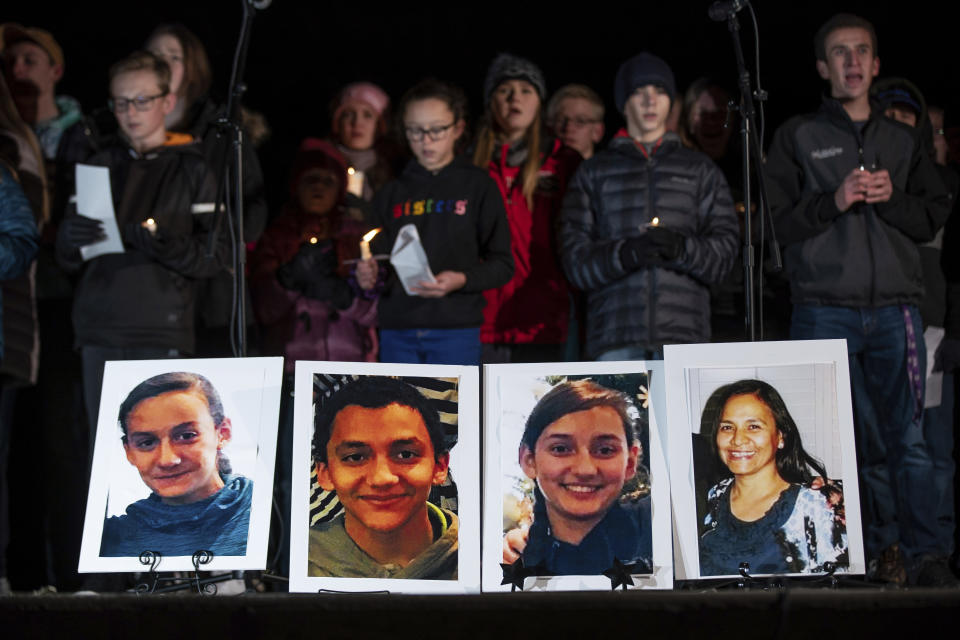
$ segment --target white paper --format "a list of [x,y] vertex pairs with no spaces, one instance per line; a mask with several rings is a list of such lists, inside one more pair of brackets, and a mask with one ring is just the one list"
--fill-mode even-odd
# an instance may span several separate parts
[[422,282],[436,283],[436,280],[430,268],[427,257],[421,243],[417,229],[414,224],[407,224],[399,229],[391,254],[390,261],[395,269],[404,289],[408,295],[419,295],[412,290]]
[[935,355],[945,335],[945,328],[930,326],[924,331],[924,338],[927,354],[926,379],[924,409],[940,406],[942,400],[943,378],[943,371],[933,372],[935,361]]
[[79,214],[99,220],[103,223],[105,239],[80,248],[82,259],[88,260],[103,254],[124,252],[113,206],[109,169],[105,167],[77,164],[76,168],[77,210]]

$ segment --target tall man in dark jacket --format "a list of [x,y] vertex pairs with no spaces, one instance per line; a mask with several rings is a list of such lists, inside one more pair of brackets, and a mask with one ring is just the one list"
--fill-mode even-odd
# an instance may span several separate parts
[[924,292],[917,244],[932,239],[949,214],[949,195],[912,129],[890,120],[870,104],[869,88],[879,69],[874,26],[860,17],[838,13],[822,26],[815,37],[818,74],[829,83],[830,92],[817,112],[791,119],[774,136],[768,159],[769,196],[779,239],[785,246],[785,268],[790,281],[794,307],[791,329],[793,339],[846,338],[854,403],[867,552],[872,575],[881,580],[903,583],[905,560],[911,580],[925,585],[951,581],[935,532],[931,466],[921,426],[925,349],[918,305]]
[[679,137],[666,131],[666,122],[677,91],[672,71],[661,58],[643,52],[622,64],[614,81],[617,107],[624,114],[627,126],[619,131],[606,149],[581,164],[568,188],[561,213],[561,256],[568,279],[588,295],[586,355],[601,360],[640,359],[655,357],[666,343],[709,341],[710,333],[709,283],[719,282],[731,267],[737,251],[738,227],[727,183],[717,166],[705,155],[682,147]]

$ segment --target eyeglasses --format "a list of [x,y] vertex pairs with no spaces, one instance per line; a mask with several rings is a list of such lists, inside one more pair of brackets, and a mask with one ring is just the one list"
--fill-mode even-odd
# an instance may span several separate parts
[[432,141],[436,141],[445,137],[448,130],[455,126],[456,122],[446,125],[427,128],[413,127],[406,127],[405,132],[408,139],[414,142],[419,142],[423,140],[425,136]]
[[577,116],[579,117],[567,118],[556,118],[554,122],[554,128],[557,130],[563,130],[567,125],[571,125],[575,128],[580,128],[599,122],[599,119],[590,119]]
[[153,96],[140,96],[131,99],[121,98],[110,98],[108,101],[108,107],[115,113],[126,113],[132,104],[137,111],[143,112],[149,110],[153,102],[157,99],[165,96],[168,92],[164,92]]

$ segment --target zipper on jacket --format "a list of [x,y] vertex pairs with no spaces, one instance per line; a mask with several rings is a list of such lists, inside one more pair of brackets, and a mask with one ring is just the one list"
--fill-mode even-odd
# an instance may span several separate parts
[[[656,333],[654,320],[654,314],[656,287],[656,283],[655,272],[657,267],[652,266],[648,268],[648,287],[649,291],[648,302],[648,346],[656,343]],[[653,153],[647,157],[646,167],[648,184],[647,189],[647,212],[650,219],[655,215],[653,203],[653,191],[654,187],[653,170]]]
[[[870,263],[870,275],[869,298],[871,306],[876,306],[876,261],[871,236],[871,231],[868,227],[866,230],[866,243],[868,251]],[[869,124],[869,120],[861,129],[853,126],[858,146],[858,158],[860,170],[869,170],[866,165],[864,151],[864,131]],[[875,209],[871,206],[864,203],[860,206],[869,207],[869,212],[876,216]]]

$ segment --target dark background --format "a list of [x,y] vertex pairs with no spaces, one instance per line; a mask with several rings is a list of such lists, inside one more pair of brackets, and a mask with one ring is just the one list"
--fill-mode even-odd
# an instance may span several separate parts
[[[328,133],[330,101],[340,86],[360,78],[378,83],[395,99],[420,78],[430,74],[455,82],[467,90],[474,116],[480,113],[483,76],[493,55],[504,50],[531,58],[544,68],[549,91],[569,82],[584,82],[597,90],[612,110],[614,74],[621,61],[646,48],[671,63],[681,90],[699,75],[710,75],[732,86],[737,80],[733,50],[726,25],[708,20],[709,0],[676,0],[672,2],[597,3],[578,2],[562,10],[559,3],[424,3],[383,6],[365,2],[315,2],[311,0],[275,0],[269,8],[256,14],[248,60],[246,105],[264,114],[274,134],[260,151],[274,209],[279,206],[292,153],[301,138]],[[922,0],[907,3],[806,1],[796,2],[754,0],[760,28],[761,86],[769,92],[767,144],[775,126],[791,114],[816,108],[823,86],[815,71],[811,40],[818,26],[835,11],[848,10],[870,18],[878,29],[881,75],[903,75],[915,81],[930,101],[952,107],[959,74],[953,51],[954,23],[944,15],[948,4]],[[108,0],[84,3],[9,1],[0,13],[0,19],[50,29],[65,50],[66,68],[59,92],[77,97],[87,110],[106,103],[108,65],[141,45],[154,26],[166,21],[181,21],[205,42],[214,68],[214,95],[224,96],[243,15],[243,0],[171,0],[161,3]],[[752,24],[746,11],[739,15],[748,64],[754,68]],[[622,124],[617,113],[607,114],[608,136]]]

